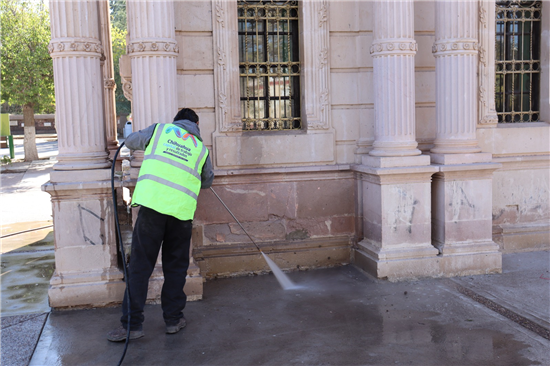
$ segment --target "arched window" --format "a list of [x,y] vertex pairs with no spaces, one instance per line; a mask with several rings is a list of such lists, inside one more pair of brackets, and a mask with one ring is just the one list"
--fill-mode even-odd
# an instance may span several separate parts
[[299,12],[297,1],[238,1],[238,16],[240,95],[243,130],[284,130],[301,129],[300,106],[300,73],[298,16]]
[[537,122],[540,117],[540,88],[541,54],[540,49],[541,35],[542,1],[496,1],[496,31],[495,68],[496,72],[495,79],[495,100],[498,122]]

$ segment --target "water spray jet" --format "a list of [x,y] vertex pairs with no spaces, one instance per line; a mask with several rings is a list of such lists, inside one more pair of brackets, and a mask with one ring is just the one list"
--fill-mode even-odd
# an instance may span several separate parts
[[214,190],[211,186],[210,188],[213,193],[218,199],[245,233],[265,259],[270,268],[284,290],[296,289],[300,286],[296,286],[284,272],[263,252],[239,221],[223,201]]

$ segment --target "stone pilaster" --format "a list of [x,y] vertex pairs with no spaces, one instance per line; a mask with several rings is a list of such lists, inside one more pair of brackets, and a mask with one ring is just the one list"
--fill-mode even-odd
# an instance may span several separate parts
[[362,157],[362,165],[356,168],[361,177],[364,240],[359,243],[355,255],[355,263],[378,278],[401,279],[435,275],[438,271],[435,259],[438,253],[431,243],[431,196],[430,192],[431,176],[438,169],[430,166],[430,158],[417,149],[415,137],[415,95],[414,60],[417,48],[414,38],[414,4],[412,0],[399,1],[382,1],[374,3],[374,40],[370,50],[373,58],[375,101],[375,134],[374,149],[367,155]]
[[[143,129],[155,123],[170,123],[178,110],[177,98],[177,72],[176,59],[179,49],[175,37],[174,6],[172,1],[145,0],[147,1],[127,1],[127,13],[129,37],[127,52],[131,59],[132,85],[132,96],[140,102],[132,104],[133,120],[133,131]],[[143,157],[143,152],[135,152],[132,167],[140,167]],[[134,170],[132,176],[137,175]]]
[[56,104],[56,125],[58,133],[58,163],[54,166],[54,170],[82,170],[108,168],[110,164],[107,159],[103,110],[103,79],[100,62],[103,52],[103,46],[100,41],[100,34],[98,16],[98,3],[94,1],[51,1],[51,27],[52,37],[49,48],[53,61]]
[[495,34],[495,0],[480,0],[478,4],[479,12],[479,51],[478,62],[479,82],[478,91],[479,95],[478,108],[478,127],[496,127],[498,122],[494,98],[495,92],[495,50],[494,46]]
[[478,85],[477,81],[478,63],[478,3],[474,1],[436,1],[436,23],[435,41],[432,51],[436,60],[436,137],[432,153],[438,154],[469,153],[476,153],[481,151],[477,143],[476,131],[477,121]]

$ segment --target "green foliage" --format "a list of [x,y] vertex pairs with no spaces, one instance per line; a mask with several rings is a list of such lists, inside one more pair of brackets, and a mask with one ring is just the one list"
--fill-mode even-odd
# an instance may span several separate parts
[[12,105],[28,105],[33,107],[37,113],[52,113],[55,109],[53,69],[53,63],[48,51],[48,46],[50,39],[49,12],[42,1],[6,0],[0,0],[0,19],[2,27],[1,38],[1,76],[2,88],[1,92],[2,102],[6,102]]
[[111,22],[112,26],[122,30],[125,30],[127,27],[127,19],[126,4],[126,0],[109,0],[110,11],[111,17]]
[[123,30],[111,25],[111,35],[114,70],[114,77],[116,84],[115,98],[117,115],[121,115],[123,114],[127,115],[131,113],[131,102],[127,100],[123,93],[120,71],[119,61],[120,57],[126,53],[126,30]]
[[124,97],[120,75],[119,58],[126,53],[126,36],[127,32],[126,15],[126,0],[110,0],[111,20],[111,36],[114,70],[114,76],[116,84],[115,98],[117,115],[129,115],[131,112],[131,102]]
[[2,165],[11,163],[12,161],[10,157],[6,155],[4,155],[0,160],[0,162]]

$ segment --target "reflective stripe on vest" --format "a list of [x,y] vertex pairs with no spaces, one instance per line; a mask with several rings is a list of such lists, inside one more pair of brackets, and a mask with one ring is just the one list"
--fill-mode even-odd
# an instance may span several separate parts
[[195,193],[183,186],[172,182],[154,175],[150,174],[145,174],[141,176],[139,176],[138,181],[139,182],[143,180],[148,179],[167,186],[178,190],[190,196],[196,200],[198,197]]
[[173,216],[181,220],[189,220],[193,219],[199,191],[201,186],[201,177],[200,173],[208,155],[208,151],[202,142],[197,138],[183,129],[173,124],[158,124],[153,134],[152,139],[145,150],[144,158],[132,200],[132,205],[143,205],[162,213]]

